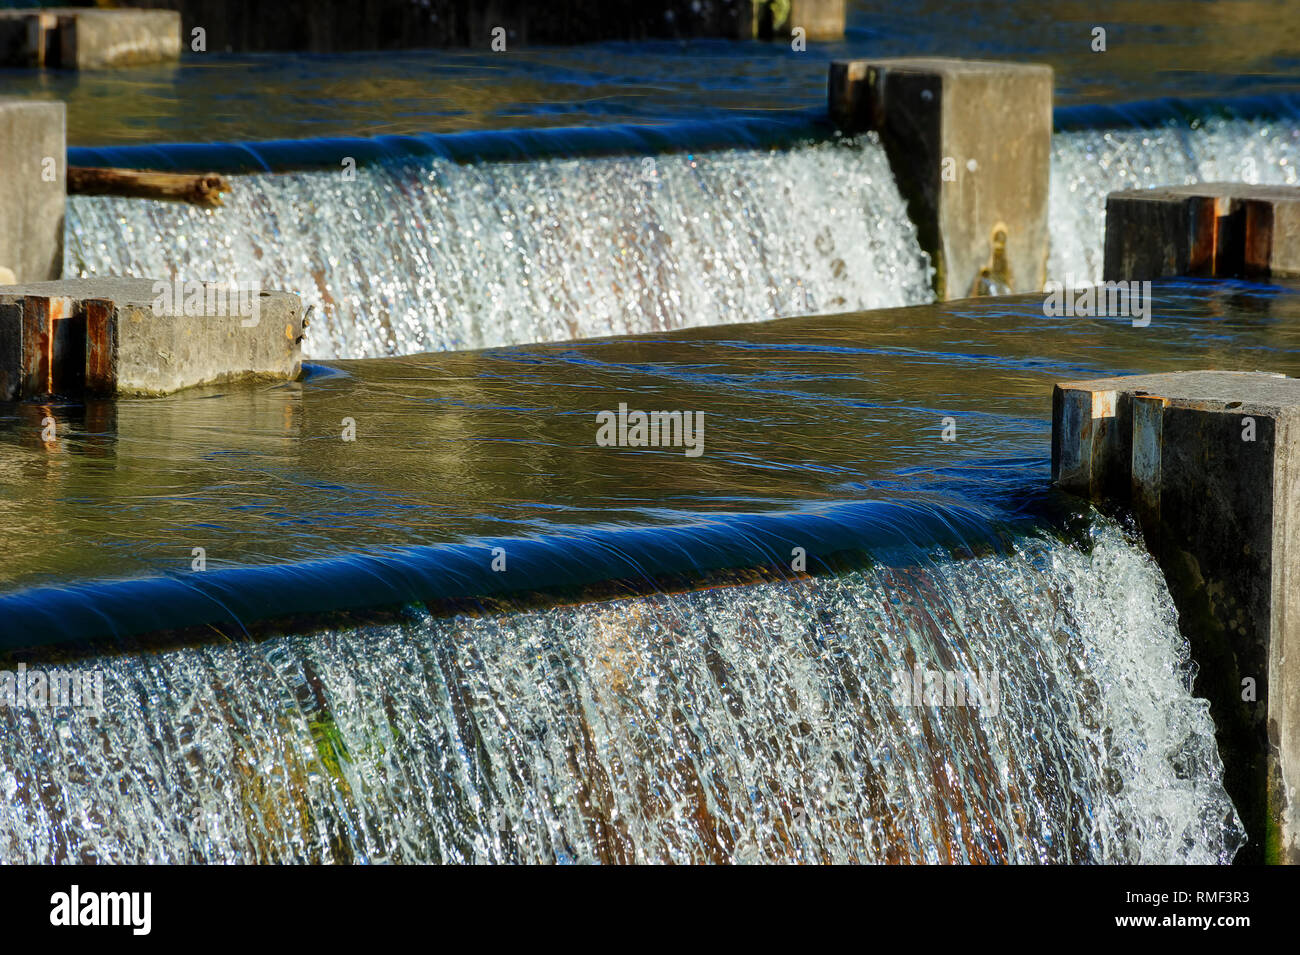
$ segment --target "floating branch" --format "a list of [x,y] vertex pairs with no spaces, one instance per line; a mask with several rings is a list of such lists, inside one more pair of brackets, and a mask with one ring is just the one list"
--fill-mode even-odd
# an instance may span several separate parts
[[207,207],[222,206],[221,193],[230,191],[229,180],[215,173],[191,174],[90,167],[69,167],[67,173],[67,190],[69,194],[94,195],[107,195],[184,202]]

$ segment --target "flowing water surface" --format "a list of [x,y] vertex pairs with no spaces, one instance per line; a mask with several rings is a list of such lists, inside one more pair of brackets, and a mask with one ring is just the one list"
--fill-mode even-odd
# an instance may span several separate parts
[[[636,43],[487,54],[458,51],[312,56],[187,56],[178,67],[89,74],[0,72],[6,91],[68,99],[72,163],[230,171],[234,187],[220,210],[79,195],[67,205],[67,274],[255,281],[300,292],[313,311],[301,381],[197,388],[164,399],[0,404],[0,652],[5,666],[64,667],[103,675],[104,709],[0,708],[0,861],[531,861],[1228,862],[1245,840],[1165,582],[1131,532],[1049,490],[1050,384],[1077,377],[1200,368],[1296,372],[1300,290],[1275,284],[1159,282],[1150,326],[1117,319],[1045,318],[1040,297],[933,304],[930,269],[876,138],[836,138],[823,118],[829,58],[930,53],[1047,60],[1057,69],[1048,277],[1078,283],[1100,278],[1105,194],[1117,188],[1215,180],[1300,183],[1292,4],[1171,2],[1147,7],[1111,3],[852,5],[846,40],[795,53],[779,43]],[[698,448],[601,445],[597,414],[621,409],[703,414]],[[915,694],[931,672],[982,687],[966,700]],[[1106,55],[1089,49],[1096,23],[1109,25]]]
[[[105,712],[6,710],[0,769],[6,795],[0,851],[9,860],[489,860],[1228,861],[1241,843],[1205,703],[1190,695],[1191,666],[1161,574],[1123,529],[1079,511],[1046,490],[1051,381],[1094,375],[1208,366],[1293,372],[1300,293],[1282,286],[1160,282],[1150,327],[1114,319],[1046,319],[1038,299],[979,301],[483,351],[333,362],[293,384],[232,386],[102,405],[10,405],[1,421],[6,557],[0,611],[11,659],[103,670]],[[703,451],[597,445],[597,412],[629,408],[704,412]],[[962,706],[919,705],[900,691],[917,669],[983,678],[993,691]],[[40,440],[43,416],[59,421],[58,442]],[[193,571],[193,547],[205,548],[207,569]]]
[[[799,120],[677,125],[652,134],[637,127],[466,135],[86,151],[89,164],[148,166],[230,164],[235,168],[307,164],[323,168],[235,175],[226,207],[214,210],[131,199],[74,196],[68,205],[66,272],[71,275],[132,275],[165,278],[250,281],[299,291],[315,311],[306,353],[319,358],[377,356],[622,334],[929,302],[932,272],[875,135],[836,140],[815,116]],[[1106,194],[1117,189],[1223,180],[1300,185],[1300,113],[1275,101],[1227,110],[1186,111],[1167,102],[1133,112],[1063,111],[1052,148],[1048,278],[1074,285],[1101,280]],[[352,179],[340,163],[361,157]],[[744,148],[718,148],[728,138],[745,140]]]

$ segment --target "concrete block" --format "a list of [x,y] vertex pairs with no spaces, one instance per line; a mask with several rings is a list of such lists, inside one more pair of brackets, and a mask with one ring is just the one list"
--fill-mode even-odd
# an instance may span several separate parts
[[1107,200],[1104,278],[1109,281],[1154,279],[1167,276],[1186,275],[1228,278],[1300,275],[1300,187],[1251,185],[1240,183],[1210,183],[1110,193]]
[[103,278],[66,280],[0,288],[0,401],[59,395],[161,395],[196,385],[245,378],[294,379],[300,373],[303,318],[300,297],[291,293],[247,288],[243,293],[217,283],[186,283],[180,288],[146,279]]
[[40,281],[59,278],[62,272],[66,169],[65,106],[60,102],[0,97],[0,274],[10,273],[17,282]]
[[1057,384],[1054,394],[1052,477],[1062,488],[1135,514],[1148,547],[1164,572],[1199,671],[1194,691],[1209,701],[1225,770],[1225,785],[1245,823],[1250,840],[1238,861],[1300,863],[1300,574],[1300,380],[1272,374],[1204,371],[1136,376]]
[[80,10],[59,15],[60,67],[66,69],[99,69],[164,62],[179,59],[181,51],[181,20],[179,12],[167,10],[115,10]]
[[834,61],[830,69],[829,98],[832,120],[847,133],[878,132],[924,249],[930,254],[936,270],[935,291],[942,300],[974,295],[1041,291],[1045,285],[1048,248],[1048,194],[1052,123],[1053,74],[1049,66],[937,58]]
[[163,62],[179,59],[181,51],[181,17],[179,12],[170,10],[116,9],[91,9],[64,7],[54,8],[0,11],[0,65],[19,66],[41,66],[68,69],[98,69]]
[[844,36],[846,17],[846,0],[789,0],[785,3],[772,3],[765,0],[750,0],[753,10],[752,29],[747,38],[770,40],[788,40],[796,28],[803,28],[805,39],[809,41],[839,40]]
[[54,11],[23,9],[19,10],[0,10],[0,66],[25,67],[41,67],[58,60],[58,13]]

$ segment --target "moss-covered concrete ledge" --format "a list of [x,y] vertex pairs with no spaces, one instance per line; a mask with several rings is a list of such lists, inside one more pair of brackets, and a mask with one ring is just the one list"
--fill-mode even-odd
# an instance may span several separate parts
[[127,278],[92,278],[0,287],[0,400],[88,394],[111,395],[160,395],[197,385],[246,378],[294,379],[300,372],[304,318],[300,297],[289,292],[263,290],[255,284],[174,282]]
[[1296,805],[1300,776],[1300,380],[1274,374],[1197,371],[1060,383],[1054,388],[1052,470],[1057,485],[1095,501],[1131,510],[1166,577],[1199,672],[1194,690],[1209,701],[1225,766],[1225,785],[1244,821],[1250,839],[1238,861],[1300,864],[1300,815]]
[[1052,128],[1053,72],[1045,65],[931,57],[833,61],[828,78],[829,113],[837,128],[851,134],[870,130],[878,132],[921,243],[935,265],[934,288],[940,300],[1043,290],[1048,253],[1048,195]]

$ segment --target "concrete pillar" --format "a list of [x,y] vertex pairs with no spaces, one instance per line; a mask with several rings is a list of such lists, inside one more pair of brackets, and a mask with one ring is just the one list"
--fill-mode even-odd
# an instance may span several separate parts
[[0,284],[58,279],[62,274],[66,168],[65,107],[61,102],[0,97],[0,277]]
[[1108,281],[1157,279],[1164,276],[1257,277],[1300,275],[1300,187],[1254,185],[1239,183],[1209,183],[1110,193],[1107,200],[1104,279]]
[[1300,576],[1300,380],[1272,374],[1205,371],[1147,375],[1057,384],[1054,393],[1052,467],[1055,483],[1098,503],[1129,510],[1136,516],[1148,547],[1164,572],[1199,671],[1194,692],[1209,700],[1225,770],[1225,785],[1245,823],[1250,840],[1238,861],[1300,863]]
[[298,295],[198,282],[177,284],[143,279],[102,278],[37,283],[0,289],[0,401],[56,395],[159,395],[202,384],[245,378],[294,379],[300,372],[304,318]]
[[58,12],[32,9],[0,10],[0,66],[29,67],[43,67],[58,60]]
[[163,62],[178,59],[181,51],[181,20],[179,12],[168,10],[58,8],[43,10],[32,9],[0,11],[0,65],[76,69],[98,69]]
[[878,132],[924,249],[935,264],[935,291],[944,301],[976,294],[1003,294],[1041,291],[1045,285],[1048,248],[1048,194],[1052,125],[1053,74],[1049,66],[934,58],[835,61],[830,69],[829,100],[831,118],[845,133]]

